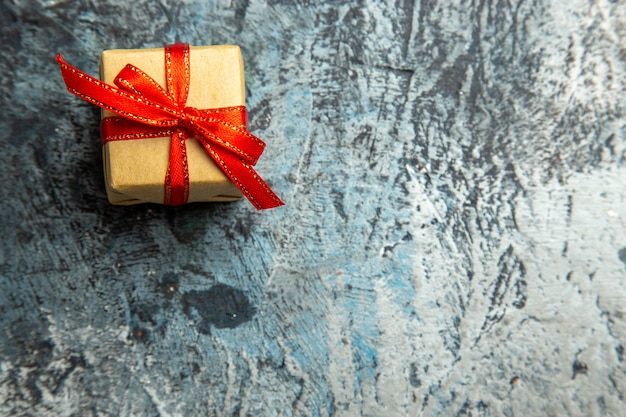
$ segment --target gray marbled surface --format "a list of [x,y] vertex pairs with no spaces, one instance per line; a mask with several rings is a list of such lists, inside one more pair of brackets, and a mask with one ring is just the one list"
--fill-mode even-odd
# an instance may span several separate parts
[[[0,416],[626,416],[626,188],[626,4],[622,1],[373,1],[337,2],[252,0],[124,1],[3,0],[0,4],[0,183]],[[269,144],[257,168],[287,203],[287,207],[258,213],[247,202],[167,208],[154,205],[115,207],[106,203],[98,135],[98,110],[66,93],[53,56],[61,51],[71,64],[95,75],[101,49],[158,47],[178,40],[197,45],[230,43],[240,45],[244,55],[252,131]]]

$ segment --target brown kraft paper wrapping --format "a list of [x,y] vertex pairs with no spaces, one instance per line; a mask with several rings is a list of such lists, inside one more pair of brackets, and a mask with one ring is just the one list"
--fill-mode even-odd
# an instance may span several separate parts
[[[169,160],[170,137],[107,142],[103,147],[104,174],[108,199],[114,205],[129,205],[149,202],[162,204],[164,199],[164,181]],[[245,105],[245,87],[243,63],[239,47],[231,45],[190,47],[190,85],[187,106],[204,109]],[[216,165],[195,137],[187,140],[187,150],[190,185],[188,202],[222,202],[242,199],[240,191]],[[112,84],[119,71],[129,63],[140,69],[165,88],[166,82],[164,49],[160,48],[133,50],[110,50],[102,52],[100,67],[100,79],[108,84]],[[114,114],[103,110],[102,117],[114,116]]]

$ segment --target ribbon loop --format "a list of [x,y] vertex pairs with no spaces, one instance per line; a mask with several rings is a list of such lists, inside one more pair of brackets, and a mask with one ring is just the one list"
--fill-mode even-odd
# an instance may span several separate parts
[[118,74],[114,80],[114,84],[120,89],[138,97],[141,97],[152,103],[157,103],[165,108],[175,111],[178,107],[176,102],[171,95],[142,70],[128,63]]
[[273,208],[284,204],[252,167],[264,151],[265,143],[247,130],[247,112],[244,106],[209,109],[199,109],[186,106],[189,91],[190,71],[190,48],[186,43],[165,46],[166,89],[140,69],[129,64],[123,68],[114,80],[115,86],[107,84],[69,65],[58,54],[57,59],[68,91],[87,101],[120,116],[104,118],[101,123],[102,141],[142,139],[171,136],[169,164],[164,182],[164,204],[178,205],[187,203],[189,195],[189,176],[186,151],[186,140],[195,136],[219,167],[257,209]]

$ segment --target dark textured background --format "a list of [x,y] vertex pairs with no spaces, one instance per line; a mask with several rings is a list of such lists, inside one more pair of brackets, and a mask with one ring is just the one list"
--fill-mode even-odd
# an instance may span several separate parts
[[[0,203],[0,416],[624,416],[626,388],[626,162],[626,4],[622,1],[374,1],[337,2],[253,0],[122,1],[3,0],[0,4],[0,180],[3,188]],[[243,47],[252,131],[269,143],[257,168],[287,203],[287,207],[258,213],[246,202],[169,208],[153,205],[114,208],[105,199],[98,134],[99,110],[66,93],[53,56],[61,51],[71,64],[95,75],[101,49],[159,47],[178,40],[197,45],[232,43]]]

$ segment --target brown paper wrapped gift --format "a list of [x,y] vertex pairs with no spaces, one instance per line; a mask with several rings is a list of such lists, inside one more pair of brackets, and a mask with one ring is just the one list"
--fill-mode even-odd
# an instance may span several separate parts
[[[107,142],[103,147],[104,170],[108,199],[112,204],[127,205],[150,202],[164,203],[164,182],[169,160],[170,137],[158,138]],[[204,109],[245,105],[245,89],[243,63],[239,47],[230,45],[190,47],[190,82],[187,106]],[[209,201],[232,201],[242,199],[242,194],[237,188],[216,165],[196,139],[187,140],[187,152],[190,184],[188,202]],[[112,84],[119,71],[129,63],[141,69],[162,86],[166,85],[165,58],[163,48],[134,50],[105,50],[101,56],[100,79],[108,84]],[[114,116],[109,111],[102,111],[102,117]]]

